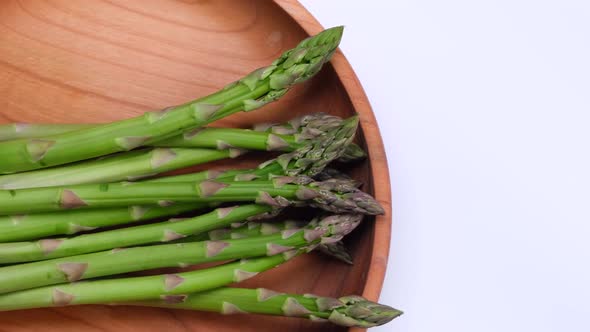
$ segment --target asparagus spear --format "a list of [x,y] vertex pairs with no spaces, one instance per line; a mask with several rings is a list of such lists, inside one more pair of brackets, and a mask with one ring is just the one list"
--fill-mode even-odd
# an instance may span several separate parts
[[219,288],[197,293],[193,293],[181,298],[155,300],[124,303],[123,305],[146,306],[217,312],[223,314],[260,314],[306,318],[316,322],[330,322],[340,326],[367,328],[386,324],[403,313],[391,307],[373,302],[359,296],[345,296],[337,299],[328,297],[293,294],[286,294],[263,288],[254,289],[221,287]]
[[[154,146],[167,147],[192,147],[225,148],[229,146],[251,150],[265,150],[272,151],[276,150],[291,151],[304,145],[310,140],[314,140],[340,127],[343,121],[341,117],[320,113],[314,113],[295,118],[284,124],[268,124],[264,123],[258,124],[251,130],[228,128],[200,128],[176,137],[155,143]],[[342,161],[348,162],[364,158],[366,155],[362,149],[353,142],[345,147],[341,157]]]
[[336,179],[319,182],[305,176],[292,177],[280,176],[269,180],[238,181],[210,180],[199,182],[179,182],[157,183],[150,182],[76,185],[68,187],[54,187],[0,191],[0,214],[51,211],[79,208],[92,208],[155,204],[164,205],[186,202],[211,203],[230,202],[253,202],[284,207],[302,202],[332,212],[351,212],[367,214],[380,214],[384,211],[371,196],[359,190],[349,181]]
[[342,121],[340,126],[327,131],[325,135],[312,140],[312,144],[307,145],[260,164],[257,169],[251,170],[232,170],[225,172],[207,172],[188,174],[150,180],[150,182],[172,182],[195,181],[202,181],[206,179],[225,179],[232,178],[239,181],[249,179],[264,178],[270,175],[287,175],[294,176],[302,174],[310,176],[318,175],[331,162],[342,155],[347,147],[352,141],[358,125],[358,117],[355,116]]
[[348,250],[344,245],[342,241],[337,241],[337,242],[321,244],[318,248],[320,252],[328,256],[336,259],[347,264],[351,265],[353,264],[353,260],[352,256]]
[[[153,146],[181,147],[217,148],[217,141],[223,141],[227,138],[223,135],[225,129],[229,129],[231,144],[242,144],[243,139],[252,139],[256,142],[249,142],[254,150],[267,149],[265,139],[259,140],[259,138],[269,137],[262,132],[275,134],[287,139],[291,145],[301,140],[309,139],[319,135],[315,130],[323,131],[340,125],[341,118],[323,113],[316,113],[295,118],[286,124],[270,124],[262,123],[255,126],[254,131],[245,129],[227,128],[201,128],[154,143]],[[14,123],[12,124],[0,124],[0,141],[4,141],[25,138],[38,138],[96,127],[102,124],[42,124]],[[311,126],[312,130],[305,130],[305,126]]]
[[[318,247],[319,251],[324,254],[331,257],[346,263],[349,264],[353,264],[352,257],[341,241],[325,241],[320,245]],[[315,225],[319,220],[315,219],[310,222],[311,225]]]
[[[186,237],[174,242],[180,243],[211,240],[216,241],[231,239],[239,239],[279,233],[282,231],[294,229],[302,227],[305,222],[292,220],[268,223],[265,222],[261,223],[251,221],[238,227],[220,228],[204,233],[197,234]],[[318,245],[318,250],[325,255],[351,265],[353,264],[352,256],[341,241],[335,241],[337,242],[322,243]]]
[[[336,116],[332,116],[321,113],[316,113],[296,118],[285,124],[278,125],[270,124],[260,124],[255,126],[254,130],[231,128],[199,128],[165,140],[156,142],[150,146],[177,148],[181,147],[188,148],[202,148],[225,149],[230,146],[239,149],[275,151],[273,150],[291,151],[304,145],[308,140],[315,139],[330,130],[340,126],[342,119]],[[0,141],[22,138],[36,138],[88,128],[99,125],[81,124],[9,124],[0,126]],[[351,143],[338,160],[346,162],[361,159],[366,156],[364,152],[358,145]]]
[[[172,144],[161,143],[162,146],[181,146],[181,148],[164,148],[148,149],[117,154],[112,156],[55,167],[27,172],[0,176],[0,189],[16,189],[61,186],[75,184],[114,182],[152,176],[162,172],[221,159],[237,157],[245,151],[241,149],[261,149],[274,150],[285,148],[290,151],[301,149],[310,144],[311,139],[321,139],[321,135],[329,135],[338,131],[340,126],[345,125],[349,127],[355,123],[349,124],[336,116],[328,118],[322,114],[304,116],[299,127],[300,134],[288,136],[281,136],[268,132],[260,132],[241,129],[223,128],[206,128],[177,139],[171,139]],[[220,148],[221,150],[186,148],[192,146],[211,148]]]
[[213,94],[182,105],[154,112],[149,112],[139,117],[111,123],[72,132],[59,134],[39,139],[23,139],[0,142],[0,173],[11,173],[31,170],[68,163],[132,149],[174,136],[190,129],[202,126],[236,112],[254,110],[281,97],[295,84],[306,80],[318,72],[323,65],[328,61],[338,45],[342,34],[342,27],[335,27],[324,31],[301,42],[297,47],[284,53],[268,67],[258,69],[242,79]]
[[[256,150],[266,150],[271,151],[297,145],[298,139],[293,135],[274,135],[279,137],[285,141],[280,144],[288,146],[274,147],[272,141],[268,142],[269,133],[258,132],[247,129],[210,127],[198,128],[176,136],[160,141],[155,142],[148,146],[171,147],[185,147],[208,148],[218,149],[220,145],[230,145],[247,149]],[[64,133],[71,132],[82,129],[87,129],[100,126],[101,124],[4,124],[0,126],[0,141],[5,141],[24,138],[43,138],[47,136]]]
[[[254,130],[231,128],[217,128],[213,127],[205,128],[198,128],[175,137],[154,143],[154,146],[167,147],[201,147],[223,149],[227,148],[228,146],[250,150],[259,150],[274,151],[278,150],[287,151],[291,151],[302,146],[307,144],[309,140],[314,139],[323,135],[327,132],[335,129],[341,125],[342,119],[336,116],[337,121],[330,119],[326,119],[321,113],[306,116],[317,120],[302,124],[298,129],[288,133],[279,134],[267,131],[258,131],[259,125],[255,125]],[[292,122],[300,122],[301,117],[292,119],[286,125]],[[328,120],[330,125],[325,124]]]
[[84,304],[107,304],[115,302],[135,301],[160,298],[169,301],[177,301],[185,298],[188,293],[199,292],[220,287],[235,282],[240,282],[279,265],[304,252],[306,250],[290,250],[277,255],[238,261],[210,268],[188,272],[150,276],[87,281],[83,282],[42,287],[9,293],[0,295],[0,311]]
[[75,131],[77,130],[90,128],[96,126],[96,124],[40,124],[18,123],[14,123],[10,124],[4,124],[0,125],[0,141],[5,141],[26,138],[38,138]]
[[[328,131],[333,128],[339,126],[339,122],[343,121],[339,117],[323,113],[316,113],[309,115],[305,115],[299,118],[296,118],[286,124],[272,124],[265,123],[259,124],[253,129],[260,131],[270,132],[279,135],[283,135],[294,134],[298,139],[305,138],[312,138],[319,133]],[[354,143],[350,143],[344,150],[342,155],[337,159],[342,162],[351,162],[366,158],[364,150]]]
[[163,207],[159,206],[135,206],[116,208],[76,210],[69,210],[45,213],[0,216],[0,242],[24,241],[62,234],[73,234],[84,231],[89,231],[99,228],[131,223],[161,217],[174,215],[204,208],[202,204],[194,204],[188,203]]
[[[270,181],[232,182],[202,182],[199,186],[202,193],[203,189],[209,190],[215,184],[217,192],[210,196],[228,197],[232,200],[237,200],[250,192],[256,193],[254,197],[257,202],[266,204],[270,207],[280,207],[292,204],[307,204],[333,212],[374,214],[382,213],[382,209],[373,198],[357,189],[346,181],[338,180],[332,180],[321,182],[314,182],[309,178],[303,177],[277,177]],[[96,248],[93,243],[87,239],[92,236],[101,237],[99,242],[104,241],[100,235],[105,233],[85,235],[77,242],[73,240],[58,241],[54,240],[42,240],[37,243],[16,243],[0,244],[0,263],[9,263],[44,259],[100,250],[112,248],[114,246]],[[142,243],[152,242],[162,238],[162,229],[158,228],[157,232],[153,233],[150,240]],[[185,235],[209,230],[212,228],[207,228],[180,234]],[[142,191],[135,191],[129,196],[135,199]],[[128,230],[116,230],[120,232],[128,239]],[[88,251],[81,251],[71,252],[83,248],[92,248]],[[219,189],[216,184],[223,184],[228,186]],[[216,214],[210,217],[215,225]],[[76,245],[71,246],[63,244],[72,242]],[[231,191],[227,191],[232,185],[236,187]],[[136,184],[128,187],[133,188],[140,185]],[[155,227],[153,224],[141,227]],[[163,183],[158,185],[164,186],[169,184]],[[120,194],[117,198],[124,200]],[[293,202],[288,200],[291,198],[296,200]],[[224,227],[223,223],[216,227]],[[166,230],[172,228],[164,226]],[[123,246],[118,242],[117,246]],[[225,190],[225,195],[221,194]],[[175,191],[176,196],[179,191]],[[194,195],[194,191],[190,192]],[[136,243],[126,244],[131,245]]]
[[152,243],[173,241],[189,235],[196,234],[222,227],[264,214],[273,212],[273,207],[253,204],[233,207],[219,208],[208,213],[192,218],[180,220],[174,219],[157,223],[96,233],[77,236],[72,238],[52,239],[46,239],[30,242],[0,243],[0,264],[15,263],[42,260],[77,255],[111,249]]
[[[259,124],[254,127],[254,131],[242,129],[228,128],[206,128],[198,129],[180,136],[154,143],[154,146],[167,147],[192,147],[225,148],[229,146],[250,150],[265,150],[272,151],[276,150],[291,151],[302,146],[309,140],[315,140],[329,132],[333,131],[342,125],[343,120],[339,117],[321,113],[315,113],[295,118],[284,124]],[[342,162],[353,162],[367,157],[364,150],[350,141],[343,149],[342,153],[337,159]]]
[[154,148],[125,152],[102,158],[84,161],[72,164],[21,173],[0,176],[0,189],[18,189],[60,186],[72,184],[105,183],[126,180],[134,180],[155,175],[164,172],[190,166],[228,158],[235,158],[244,152],[234,148],[223,150],[188,148]]
[[184,266],[197,264],[263,256],[272,256],[287,251],[317,245],[321,242],[330,242],[337,241],[354,229],[361,221],[363,215],[332,215],[302,228],[287,230],[278,234],[233,240],[196,242],[139,247],[114,251],[104,251],[90,254],[80,255],[0,268],[0,293],[4,293],[50,285],[130,272],[166,267]]
[[347,146],[347,147],[344,152],[340,157],[338,161],[346,163],[355,162],[366,158],[367,155],[365,151],[359,146],[353,143],[352,143]]
[[[71,210],[49,213],[27,214],[26,218],[22,215],[16,215],[5,217],[0,217],[0,233],[0,241],[19,241],[35,239],[45,236],[76,233],[89,227],[96,228],[128,223],[152,218],[151,214],[141,218],[137,218],[147,210],[154,212],[159,210],[161,214],[154,215],[153,217],[176,214],[174,207],[159,207],[137,206],[131,208],[132,214],[127,207],[105,209],[104,219],[100,217],[100,210]],[[147,180],[151,183],[193,181],[202,181],[216,179],[232,179],[236,181],[250,180],[258,178],[267,179],[272,175],[281,175],[288,171],[293,174],[306,174],[321,168],[321,165],[313,168],[301,166],[315,163],[319,160],[321,164],[326,164],[333,158],[339,156],[346,143],[350,140],[356,129],[357,119],[353,117],[342,122],[340,127],[335,128],[320,139],[325,140],[322,144],[315,142],[313,148],[303,147],[289,154],[290,162],[285,164],[280,157],[270,162],[266,162],[256,169],[248,170],[233,170],[224,172],[212,171],[205,171],[197,173]],[[323,180],[334,175],[333,170],[330,174],[324,172]],[[195,203],[194,209],[203,208],[202,204]]]
[[268,132],[283,135],[289,135],[296,134],[300,138],[308,138],[317,136],[317,132],[325,132],[340,126],[342,119],[343,118],[325,113],[319,112],[320,113],[307,114],[294,118],[286,123],[258,123],[253,129],[260,132]]
[[[135,205],[127,207],[116,207],[97,209],[78,209],[39,213],[16,214],[4,216],[0,216],[0,242],[24,241],[63,234],[73,234],[83,231],[93,230],[105,227],[127,224],[159,217],[170,216],[185,212],[206,208],[213,204],[199,203],[185,203],[167,206],[149,205]],[[244,179],[251,178],[253,173],[268,179],[268,174],[281,174],[282,169],[277,163],[276,167],[269,167],[263,170],[240,170],[228,171],[223,174],[226,178],[240,180],[239,174],[247,174]],[[204,171],[188,175],[195,181],[202,181],[220,176],[218,171]],[[149,180],[149,182],[172,182],[186,176],[174,176]]]
[[237,224],[229,227],[215,229],[208,232],[191,235],[173,242],[177,243],[181,243],[203,241],[216,241],[232,239],[238,239],[263,236],[277,234],[285,230],[298,229],[310,224],[300,220],[283,220],[285,221],[271,222],[261,222],[251,221],[238,225]]
[[141,181],[143,183],[147,182],[152,183],[168,183],[191,182],[199,182],[207,180],[219,180],[242,181],[265,180],[271,179],[274,176],[284,175],[284,169],[277,163],[273,163],[261,168],[249,169],[212,170],[207,170],[199,172],[155,178]]

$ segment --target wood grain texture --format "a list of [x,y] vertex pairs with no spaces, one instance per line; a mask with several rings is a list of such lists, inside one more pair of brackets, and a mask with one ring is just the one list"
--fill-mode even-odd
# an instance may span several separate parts
[[[321,26],[296,0],[253,1],[160,0],[134,1],[112,0],[77,1],[61,0],[2,0],[0,7],[0,123],[15,122],[86,122],[91,123],[111,121],[136,116],[146,111],[180,103],[215,91],[253,69],[267,64],[284,50],[294,46],[300,40],[321,30]],[[321,111],[342,116],[360,115],[362,130],[357,141],[370,152],[367,162],[347,167],[352,175],[365,183],[365,190],[373,193],[386,209],[386,215],[369,220],[347,240],[356,262],[352,267],[315,255],[300,257],[289,263],[246,282],[251,287],[263,285],[286,292],[314,293],[329,296],[359,293],[372,300],[378,299],[383,281],[389,248],[391,217],[389,178],[385,154],[377,125],[364,91],[349,64],[341,53],[337,51],[330,66],[309,82],[295,88],[280,101],[255,112],[237,114],[217,123],[224,126],[247,127],[256,122],[280,122],[301,114]],[[236,316],[147,308],[92,306],[73,307],[0,313],[0,331],[165,331],[169,332],[202,331],[332,331],[342,331],[346,329],[292,318]],[[232,167],[251,166],[261,161],[259,154],[233,161]],[[223,167],[223,162],[190,169]]]

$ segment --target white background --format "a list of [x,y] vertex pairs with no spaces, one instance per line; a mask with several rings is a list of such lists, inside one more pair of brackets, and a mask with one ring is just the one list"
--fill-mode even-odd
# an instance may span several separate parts
[[378,119],[388,155],[393,198],[393,227],[390,259],[381,301],[404,310],[405,314],[397,320],[373,331],[478,331],[590,331],[590,1],[558,0],[550,1],[501,0],[495,1],[451,0],[337,1],[303,0],[304,4],[325,27],[344,24],[346,28],[341,48],[352,64],[368,95]]

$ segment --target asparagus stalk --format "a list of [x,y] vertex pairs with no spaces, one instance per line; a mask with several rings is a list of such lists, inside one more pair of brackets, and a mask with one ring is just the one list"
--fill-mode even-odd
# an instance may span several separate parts
[[281,176],[268,180],[239,181],[209,180],[198,182],[179,182],[157,183],[152,182],[134,183],[93,184],[62,187],[41,188],[0,191],[0,214],[10,214],[26,212],[38,212],[62,210],[78,208],[92,208],[155,204],[166,205],[191,202],[203,203],[238,202],[255,202],[268,205],[285,207],[290,205],[307,204],[335,213],[348,212],[368,214],[382,214],[383,210],[374,198],[356,188],[354,184],[348,181],[335,179],[319,182],[305,176],[292,177]]
[[141,181],[143,183],[147,182],[152,183],[169,183],[192,182],[199,182],[207,180],[218,180],[241,181],[266,180],[270,179],[274,176],[284,175],[284,170],[278,163],[268,164],[267,167],[251,169],[209,170],[199,172],[155,178]]
[[0,268],[0,293],[5,293],[44,286],[106,276],[165,267],[175,267],[237,259],[276,255],[286,251],[317,245],[321,242],[332,242],[340,239],[354,229],[361,221],[363,215],[334,215],[322,219],[317,222],[302,228],[287,230],[278,234],[233,240],[196,242],[139,247],[114,251],[104,251],[95,253],[48,260],[26,264],[15,265]]
[[85,129],[97,126],[97,124],[40,124],[18,123],[14,123],[10,124],[6,124],[0,125],[0,141],[4,141],[27,138],[38,138],[75,131],[82,129]]
[[[240,149],[276,151],[274,150],[291,151],[302,146],[309,140],[314,139],[328,131],[341,125],[342,119],[338,117],[318,113],[300,117],[292,120],[288,124],[276,125],[262,124],[255,126],[255,130],[231,128],[199,128],[165,140],[156,142],[150,146],[177,148],[181,147],[188,148],[201,148],[224,149],[231,146]],[[0,126],[0,141],[22,138],[36,138],[88,128],[99,125],[81,124],[9,124]],[[347,161],[361,159],[366,156],[363,150],[352,142],[345,150],[340,160]]]
[[149,182],[168,182],[201,181],[208,179],[228,179],[241,180],[263,178],[273,175],[287,175],[294,176],[303,174],[310,176],[315,176],[322,172],[327,165],[335,159],[340,157],[344,152],[346,148],[352,141],[358,125],[358,117],[355,116],[342,121],[339,127],[326,131],[326,134],[313,140],[311,144],[299,148],[294,151],[280,155],[278,158],[272,159],[259,165],[257,169],[236,171],[232,170],[225,172],[213,172],[209,171],[205,172],[181,175],[151,180]]
[[[116,207],[97,209],[79,209],[50,212],[19,214],[0,216],[0,242],[24,241],[57,235],[68,234],[75,234],[79,232],[99,229],[105,227],[127,224],[202,209],[217,203],[185,203],[167,206],[149,205],[136,205],[125,207]],[[236,180],[252,178],[252,173],[267,179],[269,174],[280,174],[283,170],[278,164],[274,167],[268,167],[263,170],[237,170],[227,171],[223,173],[209,170],[185,175],[152,179],[147,182],[175,182],[186,178],[187,180],[202,181],[219,177],[227,178]],[[245,177],[238,176],[245,173]]]
[[[319,136],[321,133],[339,126],[342,119],[338,117],[321,113],[316,113],[295,118],[285,124],[269,124],[263,123],[255,125],[254,130],[231,128],[219,128],[209,127],[196,129],[155,143],[151,146],[181,147],[217,148],[220,140],[237,147],[238,144],[248,144],[252,150],[268,149],[268,134],[275,134],[288,141],[287,143],[292,144]],[[38,138],[100,126],[102,124],[38,124],[14,123],[14,124],[0,124],[0,141],[4,141],[25,138]],[[243,143],[243,139],[252,141]]]
[[286,294],[263,288],[254,289],[221,287],[198,293],[192,293],[172,301],[164,299],[125,303],[123,305],[146,306],[217,312],[223,314],[258,314],[306,318],[316,322],[330,322],[340,326],[367,328],[386,324],[403,313],[398,310],[385,305],[373,302],[359,296],[345,296],[337,299],[328,297],[293,294]]
[[[324,113],[315,113],[293,119],[287,123],[278,125],[261,123],[255,126],[254,131],[245,129],[225,128],[200,128],[176,137],[155,143],[153,146],[170,147],[225,148],[229,146],[248,150],[287,151],[292,151],[303,146],[310,140],[314,140],[341,126],[343,121],[340,117],[328,115]],[[351,162],[366,158],[365,150],[351,142],[343,148],[342,154],[336,159],[342,162]]]
[[164,172],[190,166],[228,158],[234,158],[240,155],[244,151],[233,148],[222,150],[187,148],[156,148],[154,149],[145,149],[116,154],[111,156],[61,166],[14,174],[0,176],[0,189],[18,189],[60,186],[72,184],[101,183],[115,182],[125,180],[135,180],[155,175]]
[[0,216],[0,242],[7,242],[24,241],[63,234],[75,234],[80,232],[94,230],[100,228],[132,223],[162,217],[175,215],[186,212],[205,208],[203,204],[194,203],[163,206],[135,206],[116,208],[76,210],[68,210],[48,213],[26,214],[6,216]]
[[[300,228],[305,223],[301,221],[289,220],[286,221],[269,223],[265,222],[262,223],[250,221],[238,227],[220,228],[204,233],[197,234],[186,237],[174,242],[181,243],[201,241],[217,241],[231,239],[238,239],[254,237],[279,233],[285,230],[290,230]],[[318,251],[325,255],[351,265],[354,263],[351,255],[341,241],[335,241],[337,242],[321,243],[318,247]]]
[[[279,135],[253,131],[248,129],[228,128],[207,127],[205,128],[198,128],[162,141],[155,142],[148,146],[169,147],[185,147],[208,148],[218,149],[220,145],[224,146],[229,145],[236,147],[253,150],[263,150],[272,151],[278,149],[282,149],[293,148],[298,145],[298,139],[293,135]],[[100,124],[5,124],[0,126],[0,141],[5,141],[24,138],[43,138],[47,136],[64,133],[71,132],[82,129],[87,129],[100,126]],[[279,137],[285,142],[278,140],[282,146],[277,147],[275,142],[268,142],[268,137],[272,135]]]
[[22,242],[0,243],[0,264],[27,262],[70,256],[118,248],[152,243],[173,241],[190,235],[204,232],[254,218],[263,214],[273,212],[273,207],[253,204],[233,207],[219,208],[208,213],[192,218],[180,220],[174,219],[157,223],[78,236],[69,238],[53,239],[46,239],[30,242]]
[[330,58],[340,41],[343,27],[335,27],[324,31],[301,42],[297,47],[284,53],[269,66],[255,71],[242,79],[213,94],[182,105],[154,112],[149,112],[142,116],[86,129],[54,135],[39,139],[23,139],[0,142],[0,173],[11,173],[31,170],[68,163],[128,150],[156,142],[204,125],[237,112],[254,110],[281,97],[295,84],[306,80],[318,72]]
[[84,304],[107,304],[115,302],[121,302],[136,301],[160,298],[169,301],[178,301],[185,298],[186,294],[213,289],[235,282],[240,282],[279,265],[304,252],[306,250],[290,250],[277,255],[238,261],[210,268],[188,272],[150,276],[88,281],[84,282],[42,287],[9,293],[0,295],[0,311]]
[[[60,186],[74,184],[114,182],[125,180],[132,180],[155,175],[159,173],[215,160],[238,157],[246,149],[259,149],[274,150],[285,148],[290,151],[301,149],[310,144],[310,139],[320,139],[322,135],[327,135],[337,131],[344,121],[337,117],[331,117],[327,120],[324,114],[304,116],[299,122],[301,134],[286,136],[281,136],[267,132],[260,132],[241,129],[221,128],[206,128],[184,136],[176,140],[172,138],[172,144],[162,143],[162,146],[186,146],[182,148],[160,148],[127,152],[112,156],[55,167],[27,172],[0,176],[0,189],[17,189]],[[220,151],[208,149],[185,148],[193,145],[211,148],[220,148]],[[323,123],[329,121],[330,125]]]
[[[53,235],[70,234],[89,228],[96,228],[129,223],[139,220],[144,220],[166,215],[172,215],[177,213],[173,207],[143,206],[135,206],[130,208],[131,214],[128,207],[103,209],[104,213],[103,219],[100,215],[100,210],[69,210],[51,213],[41,213],[0,217],[0,242],[7,241],[24,241]],[[284,159],[280,157],[270,162],[265,163],[256,169],[246,170],[233,170],[222,172],[210,170],[191,174],[147,180],[146,182],[158,183],[165,182],[202,181],[216,179],[228,179],[236,181],[252,180],[257,178],[266,179],[273,175],[282,175],[288,171],[293,174],[306,174],[321,168],[321,165],[314,168],[302,166],[312,164],[319,160],[324,165],[328,163],[331,158],[337,157],[356,130],[357,118],[352,118],[342,122],[341,126],[330,131],[323,137],[317,138],[327,141],[322,144],[315,143],[312,149],[305,147],[299,148],[287,157],[291,159],[288,163],[284,163]],[[342,173],[336,174],[332,171],[325,171],[322,176],[323,180],[333,176],[343,177]],[[142,213],[148,210],[154,212],[158,211],[162,213],[153,215],[149,214],[142,218]],[[203,208],[203,205],[195,203],[194,209]],[[299,128],[303,128],[301,124]]]
[[249,221],[245,223],[233,225],[229,227],[215,229],[208,232],[191,235],[173,242],[177,243],[181,243],[203,241],[216,241],[232,239],[239,239],[264,236],[276,234],[286,230],[299,229],[309,224],[303,221],[289,220],[273,222],[263,222]]
[[[291,151],[304,145],[310,140],[314,140],[340,127],[343,122],[342,118],[324,113],[314,113],[295,118],[284,124],[269,124],[265,123],[257,124],[253,130],[229,128],[200,128],[176,137],[155,143],[154,146],[169,147],[192,147],[225,148],[229,146],[251,150],[263,150],[272,151],[276,150]],[[348,162],[364,158],[366,155],[362,149],[353,142],[345,147],[341,157],[342,161]]]

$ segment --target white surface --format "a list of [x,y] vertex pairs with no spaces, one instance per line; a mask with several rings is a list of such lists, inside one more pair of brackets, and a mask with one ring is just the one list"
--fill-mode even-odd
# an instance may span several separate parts
[[323,1],[303,0],[304,4],[324,26],[346,25],[342,48],[358,74],[375,110],[387,149],[392,182],[394,221],[389,266],[381,301],[404,310],[406,315],[387,325],[371,331],[478,331],[590,331],[590,1],[545,1],[503,0],[499,1],[413,0],[380,1]]

